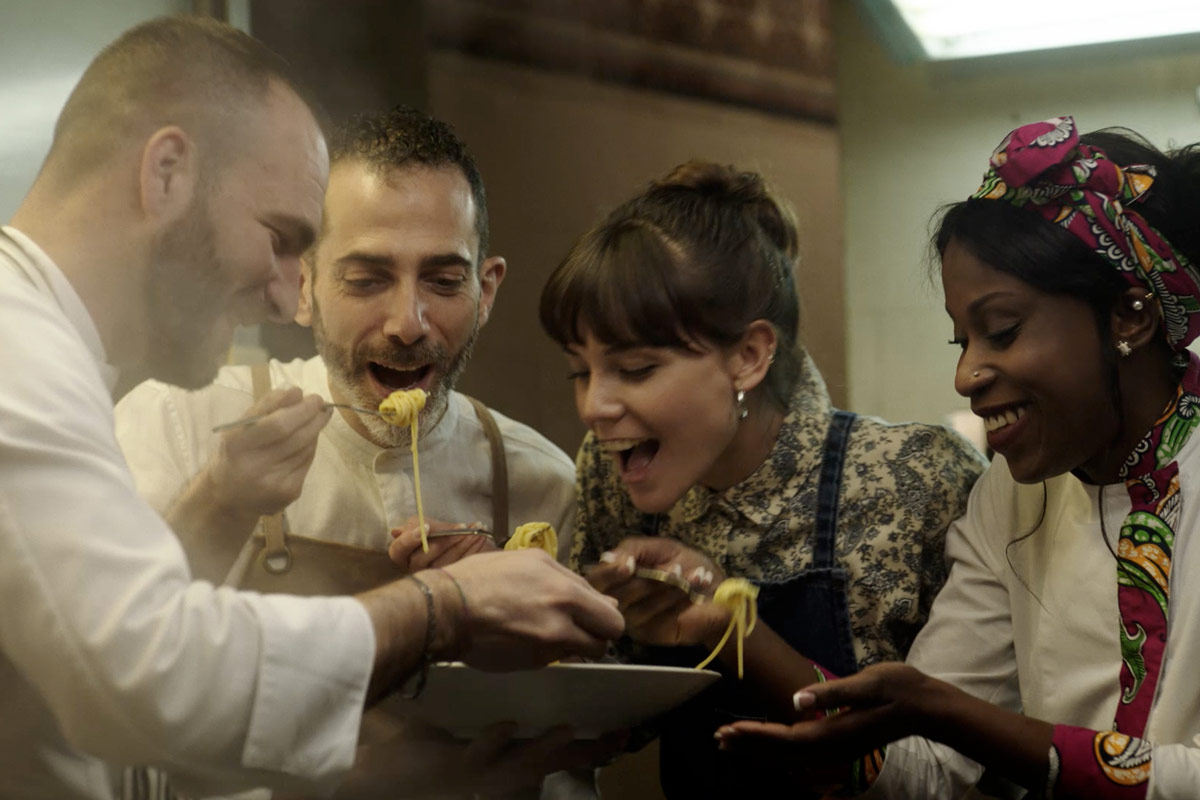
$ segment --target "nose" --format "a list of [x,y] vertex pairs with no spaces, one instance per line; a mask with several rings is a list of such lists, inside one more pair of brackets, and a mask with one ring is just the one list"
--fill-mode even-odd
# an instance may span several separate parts
[[956,392],[961,396],[969,398],[975,395],[992,382],[995,374],[990,368],[980,365],[977,360],[968,357],[968,353],[964,352],[957,364],[954,383]]
[[429,327],[426,303],[414,286],[401,281],[393,290],[388,300],[389,306],[383,330],[384,334],[391,339],[396,339],[406,346],[417,343],[428,333]]
[[579,381],[576,386],[576,401],[578,414],[582,422],[589,428],[594,428],[597,424],[615,421],[621,417],[624,410],[618,394],[614,390],[609,381],[602,378],[592,377],[584,381]]
[[299,299],[301,259],[297,257],[279,257],[276,262],[276,267],[265,289],[265,296],[268,306],[268,318],[273,322],[286,324],[291,322],[295,316]]

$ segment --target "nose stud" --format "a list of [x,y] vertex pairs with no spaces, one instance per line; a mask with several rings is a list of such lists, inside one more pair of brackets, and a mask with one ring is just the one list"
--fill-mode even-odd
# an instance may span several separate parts
[[972,372],[972,377],[977,378],[981,375],[979,370],[976,370]]

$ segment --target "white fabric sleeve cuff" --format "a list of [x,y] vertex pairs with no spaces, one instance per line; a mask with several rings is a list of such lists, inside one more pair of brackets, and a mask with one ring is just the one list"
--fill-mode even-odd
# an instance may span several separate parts
[[263,630],[259,675],[243,757],[245,767],[286,773],[308,780],[326,780],[352,767],[363,708],[375,654],[374,628],[365,608],[354,598],[303,598],[263,595],[254,604]]

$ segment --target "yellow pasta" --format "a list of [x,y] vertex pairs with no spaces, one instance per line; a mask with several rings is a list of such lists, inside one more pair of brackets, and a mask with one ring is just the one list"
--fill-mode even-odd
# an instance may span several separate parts
[[378,410],[384,420],[398,427],[402,427],[416,424],[419,412],[425,407],[426,399],[426,394],[422,389],[397,390],[392,393],[380,403]]
[[396,390],[381,402],[378,410],[384,420],[397,427],[409,426],[411,433],[411,445],[414,473],[414,490],[416,501],[419,527],[423,552],[428,553],[428,543],[423,511],[420,488],[418,454],[418,420],[420,411],[425,407],[427,394],[421,389]]
[[529,522],[517,527],[505,545],[505,550],[514,550],[530,548],[540,548],[544,550],[553,558],[557,558],[558,548],[557,533],[551,524],[543,522]]
[[759,588],[747,580],[740,578],[727,578],[719,585],[713,597],[713,602],[728,609],[731,614],[730,622],[721,639],[714,649],[695,669],[701,669],[710,663],[722,650],[734,629],[737,628],[738,662],[738,676],[740,680],[743,676],[743,645],[745,637],[751,633],[757,623],[757,599]]

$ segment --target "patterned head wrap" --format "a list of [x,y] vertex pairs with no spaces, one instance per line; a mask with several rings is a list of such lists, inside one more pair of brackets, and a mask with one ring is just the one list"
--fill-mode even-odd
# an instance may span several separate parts
[[1150,165],[1117,166],[1101,149],[1080,144],[1073,117],[1067,116],[1024,125],[1011,132],[994,151],[982,184],[971,198],[1002,200],[1040,213],[1044,218],[1068,230],[1119,271],[1132,286],[1143,286],[1155,294],[1163,316],[1166,338],[1173,349],[1181,350],[1200,335],[1200,273],[1142,216],[1130,208],[1144,198],[1156,178],[1156,169]]

